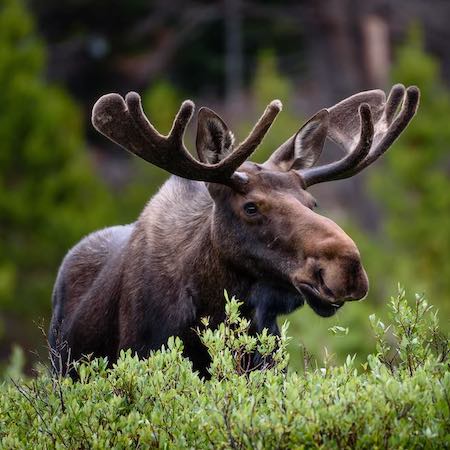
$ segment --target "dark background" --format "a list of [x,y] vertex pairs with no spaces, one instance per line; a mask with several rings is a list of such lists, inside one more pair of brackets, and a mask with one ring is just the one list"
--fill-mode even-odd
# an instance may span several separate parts
[[[450,305],[450,126],[449,82],[450,78],[450,3],[443,0],[424,1],[366,0],[253,1],[235,0],[211,1],[112,1],[0,0],[0,362],[4,367],[12,357],[16,365],[26,361],[29,370],[38,353],[45,359],[45,339],[40,329],[48,326],[51,290],[58,266],[66,251],[84,235],[100,227],[133,221],[167,174],[127,154],[94,131],[90,123],[90,110],[98,97],[108,92],[138,91],[143,95],[145,111],[162,133],[167,131],[181,100],[188,98],[217,110],[241,139],[269,100],[280,97],[285,108],[255,158],[261,160],[298,129],[310,114],[360,90],[379,88],[388,90],[393,83],[417,84],[422,92],[422,106],[410,127],[379,162],[352,179],[320,185],[313,189],[322,211],[346,229],[359,245],[372,285],[367,301],[346,306],[334,319],[321,319],[305,308],[290,316],[293,367],[300,366],[300,341],[317,356],[325,346],[340,359],[350,351],[362,359],[372,346],[367,316],[374,310],[383,315],[388,297],[396,293],[398,281],[411,293],[424,292],[440,310],[442,326],[449,328]],[[330,145],[322,159],[329,160],[339,156],[339,151]],[[334,337],[327,329],[336,325],[350,331]],[[188,141],[192,149],[192,132]]]

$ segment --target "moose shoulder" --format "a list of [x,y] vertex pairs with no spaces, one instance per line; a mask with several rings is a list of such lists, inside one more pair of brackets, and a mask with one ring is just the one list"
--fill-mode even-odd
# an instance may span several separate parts
[[[106,356],[111,363],[115,361],[121,349],[131,349],[142,357],[159,348],[174,334],[183,340],[186,354],[201,373],[207,374],[208,356],[193,330],[204,316],[209,316],[213,327],[224,319],[224,288],[244,300],[243,312],[251,321],[254,333],[266,328],[272,333],[278,333],[276,318],[307,303],[320,316],[332,316],[347,300],[359,300],[368,293],[368,281],[356,245],[337,224],[314,212],[315,200],[306,189],[313,184],[349,177],[361,171],[384,153],[410,122],[418,107],[419,93],[418,88],[394,85],[387,100],[383,91],[375,90],[360,93],[316,114],[295,134],[277,149],[263,165],[247,161],[260,142],[281,109],[279,100],[270,104],[246,139],[235,148],[233,135],[222,119],[209,109],[199,109],[196,146],[199,160],[192,157],[183,144],[183,135],[195,108],[191,101],[183,102],[168,136],[161,136],[144,116],[138,94],[130,92],[125,99],[115,93],[99,98],[93,110],[93,124],[101,133],[131,152],[173,174],[146,206],[137,221],[131,225],[111,227],[89,235],[68,252],[59,270],[53,293],[53,313],[49,334],[54,369],[61,372],[82,355]],[[327,138],[340,145],[346,153],[341,160],[322,166],[315,166]]]

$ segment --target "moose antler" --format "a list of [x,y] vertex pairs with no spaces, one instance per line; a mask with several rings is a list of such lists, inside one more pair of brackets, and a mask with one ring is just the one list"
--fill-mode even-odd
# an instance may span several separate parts
[[[387,102],[384,91],[378,90],[368,91],[351,96],[329,109],[329,120],[328,137],[343,148],[347,155],[342,159],[326,165],[299,170],[307,186],[327,181],[351,177],[370,165],[386,151],[403,131],[415,115],[419,104],[420,92],[418,88],[414,86],[406,88],[402,84],[397,84],[392,87]],[[399,105],[403,102],[400,112],[396,115]]]
[[183,142],[184,133],[194,111],[194,103],[189,100],[183,102],[176,116],[169,134],[165,137],[157,131],[148,120],[143,111],[140,97],[136,92],[131,92],[126,95],[125,100],[119,94],[108,94],[101,97],[93,107],[92,122],[95,128],[111,140],[145,160],[173,174],[189,179],[231,185],[241,180],[239,176],[232,176],[238,167],[251,155],[260,143],[282,107],[280,100],[275,100],[270,103],[246,139],[228,156],[217,164],[205,164],[195,159],[188,151]]

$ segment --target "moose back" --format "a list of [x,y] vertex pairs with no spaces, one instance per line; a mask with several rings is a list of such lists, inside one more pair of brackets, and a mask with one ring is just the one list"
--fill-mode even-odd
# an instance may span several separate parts
[[[95,128],[122,147],[173,175],[149,202],[135,223],[103,229],[86,237],[67,253],[59,270],[53,292],[53,312],[49,333],[53,369],[66,374],[71,362],[87,355],[108,357],[110,364],[116,360],[121,349],[131,349],[142,358],[162,346],[170,336],[179,336],[184,342],[185,354],[202,375],[207,375],[208,355],[194,331],[202,317],[209,316],[211,325],[216,327],[224,318],[224,289],[244,300],[243,313],[250,321],[253,334],[266,328],[273,334],[278,334],[277,315],[288,313],[306,303],[320,316],[332,316],[347,302],[364,298],[368,291],[368,281],[356,244],[336,223],[314,212],[316,201],[306,189],[313,184],[351,177],[367,167],[387,150],[412,119],[418,107],[419,93],[418,88],[395,85],[387,98],[381,90],[361,92],[317,113],[297,132],[277,149],[265,163],[259,164],[248,161],[282,108],[278,100],[271,102],[247,138],[238,146],[224,121],[211,110],[203,108],[199,111],[196,144],[197,160],[184,147],[183,136],[195,108],[191,100],[183,103],[167,136],[160,135],[144,115],[139,95],[132,92],[124,99],[118,94],[104,95],[94,106],[92,118]],[[327,138],[341,146],[344,152],[342,159],[322,166],[315,166]]]

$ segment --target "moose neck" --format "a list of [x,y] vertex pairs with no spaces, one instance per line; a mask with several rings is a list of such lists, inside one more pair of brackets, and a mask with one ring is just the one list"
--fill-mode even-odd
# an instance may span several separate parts
[[153,257],[149,264],[152,268],[152,273],[165,278],[166,282],[160,284],[165,287],[165,295],[174,297],[180,295],[176,286],[183,286],[186,295],[190,297],[195,306],[197,318],[208,315],[214,322],[222,320],[224,305],[224,288],[231,294],[244,299],[249,292],[252,281],[234,268],[226,259],[213,229],[213,202],[203,182],[192,181],[173,176],[165,184],[144,210],[138,223],[142,225]]

